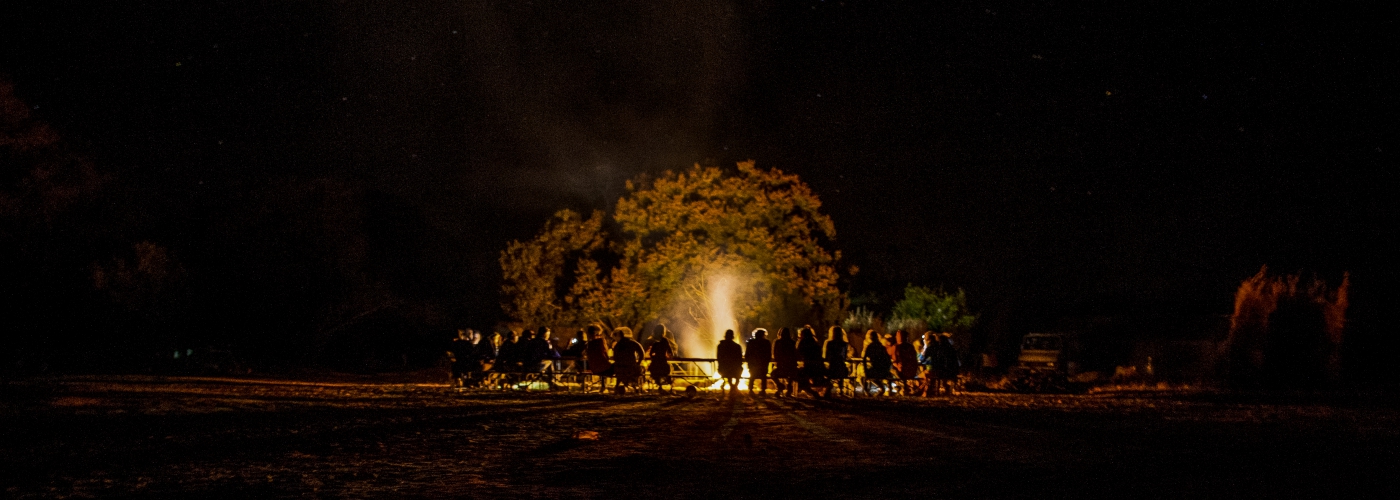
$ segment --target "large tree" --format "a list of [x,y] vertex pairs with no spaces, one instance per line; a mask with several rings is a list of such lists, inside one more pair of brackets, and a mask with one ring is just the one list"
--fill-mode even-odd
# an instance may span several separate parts
[[[610,326],[640,326],[657,320],[686,319],[703,328],[720,319],[710,317],[714,300],[729,300],[737,322],[770,325],[783,321],[833,321],[845,305],[845,295],[838,290],[835,265],[841,254],[830,248],[836,233],[831,219],[820,212],[820,199],[796,176],[774,169],[761,169],[748,160],[733,170],[696,165],[681,172],[669,171],[654,179],[643,177],[627,182],[627,191],[615,207],[609,232],[600,211],[587,218],[568,210],[557,213],[533,240],[511,242],[502,254],[504,309],[513,319],[529,324],[579,324],[595,322]],[[717,288],[726,292],[717,298]]]

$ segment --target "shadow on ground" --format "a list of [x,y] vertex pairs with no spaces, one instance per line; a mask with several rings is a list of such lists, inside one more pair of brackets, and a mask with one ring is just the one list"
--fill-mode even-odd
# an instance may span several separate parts
[[11,497],[123,496],[130,497],[598,497],[624,494],[686,498],[743,497],[1032,497],[1337,496],[1359,492],[1393,498],[1400,430],[1395,408],[1314,398],[1267,401],[1195,394],[1014,395],[975,394],[929,399],[802,399],[704,394],[692,399],[671,395],[611,396],[558,393],[463,393],[432,385],[119,377],[91,377],[9,383],[0,402],[0,480]]

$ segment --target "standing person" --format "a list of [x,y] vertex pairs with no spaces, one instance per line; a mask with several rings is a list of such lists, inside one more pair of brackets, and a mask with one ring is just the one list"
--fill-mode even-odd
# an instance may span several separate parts
[[802,362],[802,366],[798,382],[800,390],[815,398],[821,396],[814,390],[814,386],[819,387],[826,385],[826,369],[824,361],[822,342],[818,340],[812,327],[808,325],[800,329],[800,336],[796,346]]
[[664,325],[658,324],[653,329],[653,333],[650,344],[647,348],[648,368],[648,374],[660,391],[663,386],[672,386],[669,361],[671,357],[675,356],[677,349],[675,342],[671,339]]
[[826,341],[823,348],[825,361],[827,365],[826,375],[834,384],[833,388],[840,394],[844,394],[846,378],[851,374],[846,363],[849,347],[844,329],[839,326],[832,325],[829,329]]
[[755,381],[761,381],[759,395],[766,395],[769,367],[773,357],[771,344],[766,338],[767,331],[761,327],[754,330],[747,344],[744,360],[750,375],[748,386],[751,394],[754,390]]
[[606,379],[615,375],[615,369],[610,360],[610,350],[607,342],[603,337],[601,328],[597,325],[589,325],[586,329],[591,340],[587,344],[585,351],[587,369],[593,375],[599,377],[599,392],[606,392]]
[[793,396],[793,385],[796,379],[800,376],[798,367],[799,355],[791,328],[783,327],[779,329],[778,338],[773,345],[773,356],[775,367],[772,375],[776,380],[778,387],[777,395],[781,397],[785,395]]
[[633,333],[629,327],[624,326],[615,329],[613,333],[617,340],[613,347],[613,360],[617,384],[613,390],[621,395],[629,386],[635,391],[641,390],[638,383],[641,376],[641,362],[644,357],[644,352],[641,344],[632,339]]
[[737,392],[739,382],[742,376],[744,358],[742,348],[734,339],[734,331],[730,329],[725,331],[724,338],[718,343],[716,354],[719,375],[724,380],[721,387],[723,391],[724,385],[728,385],[731,392]]
[[902,330],[897,330],[896,335],[897,343],[894,350],[893,362],[901,383],[901,395],[914,395],[919,373],[918,355],[912,341],[912,336]]
[[866,343],[862,357],[865,363],[864,379],[866,383],[866,395],[872,394],[871,384],[878,385],[881,389],[881,394],[887,395],[891,392],[888,383],[893,365],[891,357],[884,342],[879,333],[872,329],[866,332]]

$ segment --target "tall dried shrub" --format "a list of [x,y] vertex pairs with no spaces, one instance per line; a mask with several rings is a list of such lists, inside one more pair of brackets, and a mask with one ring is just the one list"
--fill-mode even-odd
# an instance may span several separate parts
[[1323,281],[1315,277],[1304,280],[1302,275],[1270,276],[1266,267],[1241,284],[1236,294],[1229,336],[1224,344],[1227,376],[1230,381],[1238,385],[1263,385],[1280,388],[1294,388],[1338,381],[1340,373],[1340,348],[1343,341],[1350,275],[1344,275],[1341,284],[1332,289]]

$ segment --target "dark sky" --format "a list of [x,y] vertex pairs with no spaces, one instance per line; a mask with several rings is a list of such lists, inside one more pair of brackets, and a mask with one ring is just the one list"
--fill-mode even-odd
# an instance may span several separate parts
[[[529,236],[556,208],[605,208],[621,194],[623,181],[639,173],[750,159],[799,175],[816,189],[834,219],[847,264],[859,266],[852,291],[890,297],[906,283],[965,287],[983,311],[1047,320],[1064,314],[1113,314],[1146,306],[1198,313],[1228,313],[1234,287],[1264,264],[1281,271],[1313,270],[1334,282],[1351,270],[1359,304],[1388,293],[1397,225],[1395,17],[1379,10],[1231,4],[1228,10],[1171,3],[1084,7],[1056,3],[846,2],[370,2],[324,1],[70,2],[54,0],[7,6],[0,22],[0,73],[66,138],[171,214],[218,210],[213,200],[271,176],[330,177],[366,183],[421,211],[445,244],[426,250],[428,266],[481,322],[498,315],[496,255],[509,239]],[[168,240],[199,232],[200,218],[170,215]]]

